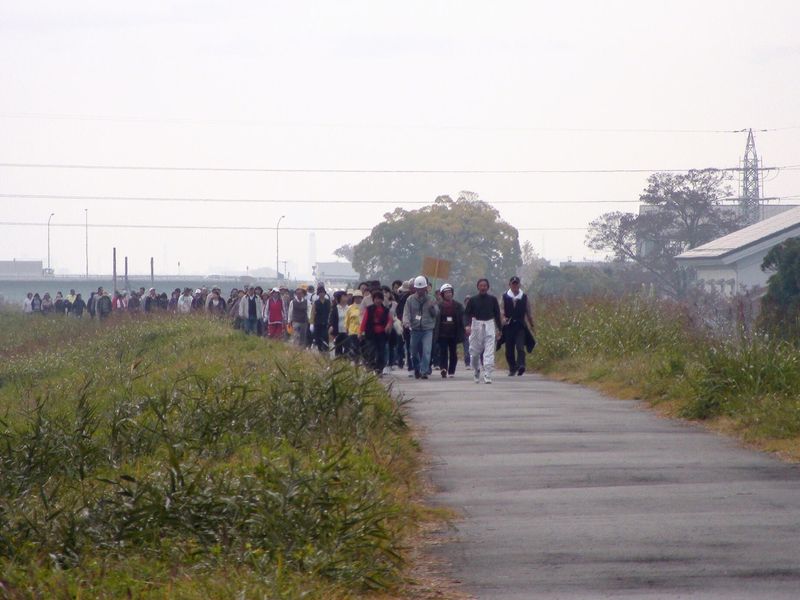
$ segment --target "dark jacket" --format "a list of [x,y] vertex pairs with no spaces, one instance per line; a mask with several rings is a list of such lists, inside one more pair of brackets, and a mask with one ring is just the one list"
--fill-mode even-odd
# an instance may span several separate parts
[[344,334],[348,333],[345,331],[339,331],[339,310],[346,312],[349,307],[346,305],[342,307],[337,304],[333,304],[329,316],[329,326],[332,330],[332,335],[336,336],[340,334],[340,333]]
[[[456,342],[461,344],[464,340],[464,333],[465,329],[464,320],[464,308],[462,304],[455,300],[453,300],[455,311],[454,320],[453,324],[455,328],[454,333]],[[439,316],[438,316],[436,332],[434,338],[451,339],[452,336],[446,335],[442,336],[442,325],[447,317],[443,312],[444,301],[439,301]],[[446,326],[444,330],[448,329]]]

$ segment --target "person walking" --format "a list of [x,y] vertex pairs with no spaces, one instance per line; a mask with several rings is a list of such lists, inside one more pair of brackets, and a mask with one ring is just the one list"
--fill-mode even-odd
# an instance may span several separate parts
[[382,290],[376,290],[371,294],[372,304],[364,310],[363,316],[360,326],[360,339],[366,340],[365,349],[368,363],[379,377],[383,377],[383,371],[386,366],[386,356],[388,336],[392,328],[392,316],[389,309],[384,304],[384,294]]
[[313,338],[313,342],[319,352],[325,352],[329,350],[328,341],[328,326],[331,313],[331,302],[324,287],[320,285],[317,289],[316,300],[313,302],[311,316],[311,323]]
[[306,295],[306,290],[299,286],[295,291],[295,295],[290,303],[288,309],[288,313],[291,323],[293,332],[292,333],[293,342],[298,346],[305,347],[306,338],[308,334],[309,320],[309,304]]
[[111,315],[113,308],[112,299],[107,291],[101,291],[96,300],[95,309],[97,317],[102,321],[109,317]]
[[413,365],[413,377],[427,379],[431,372],[430,366],[432,342],[438,316],[438,309],[434,300],[428,294],[428,282],[424,276],[417,276],[414,281],[414,293],[406,301],[403,316],[403,327],[410,331],[411,356]]
[[176,306],[176,312],[179,314],[189,314],[192,310],[193,300],[192,291],[189,287],[185,287],[181,295],[177,298],[175,306]]
[[439,303],[439,311],[437,333],[437,343],[439,350],[439,365],[442,378],[454,376],[458,360],[457,351],[458,344],[463,342],[464,336],[464,307],[454,299],[454,290],[452,285],[446,283],[440,287],[441,299]]
[[520,279],[517,275],[509,280],[510,287],[502,296],[502,306],[503,340],[505,344],[505,354],[509,369],[509,376],[522,376],[526,370],[526,346],[534,328],[531,304],[527,295],[520,289]]
[[402,319],[404,312],[406,302],[411,293],[413,282],[414,281],[411,280],[402,282],[397,295],[397,301],[396,316],[401,325],[401,333],[398,334],[398,347],[397,351],[398,357],[398,361],[397,365],[401,370],[406,364],[409,372],[413,372],[413,368],[410,351],[410,330],[406,329],[402,327]]
[[494,367],[495,344],[501,333],[501,312],[497,298],[489,293],[490,284],[487,278],[480,278],[477,283],[478,294],[471,297],[469,302],[465,309],[466,334],[468,335],[471,354],[471,363],[474,375],[474,383],[480,383],[480,377],[481,363],[483,367],[483,379],[485,384],[491,384]]
[[71,305],[70,312],[71,315],[77,318],[82,318],[83,313],[86,308],[86,302],[82,298],[82,294],[78,293],[74,296],[74,300]]
[[347,340],[348,348],[348,353],[352,361],[356,363],[360,362],[361,352],[359,341],[360,326],[362,318],[361,308],[360,307],[363,300],[363,292],[359,289],[355,289],[352,294],[352,304],[349,305],[346,312],[346,328],[348,336]]
[[242,298],[239,303],[238,312],[244,332],[248,335],[253,335],[257,334],[258,328],[258,321],[263,312],[263,307],[261,298],[256,295],[254,287],[249,287],[247,291],[247,295]]
[[328,334],[333,341],[334,347],[334,355],[337,357],[342,355],[346,352],[347,346],[347,328],[346,319],[348,307],[349,296],[347,292],[343,291],[338,291],[334,293],[334,303],[330,311]]
[[264,320],[269,338],[275,340],[282,340],[286,329],[287,317],[283,301],[279,289],[276,287],[271,290],[270,295],[264,307]]
[[210,315],[218,317],[224,316],[226,312],[226,303],[220,294],[220,290],[218,287],[214,287],[209,295],[206,305],[206,312]]
[[[471,364],[470,350],[469,341],[469,336],[464,334],[463,339],[463,351],[464,363],[466,368],[470,368]],[[466,295],[464,299],[463,305],[465,308],[470,299],[470,295]]]

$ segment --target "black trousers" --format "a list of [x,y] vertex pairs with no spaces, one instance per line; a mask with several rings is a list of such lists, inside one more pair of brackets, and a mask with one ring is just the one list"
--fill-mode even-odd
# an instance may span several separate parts
[[365,348],[367,355],[367,361],[370,367],[372,367],[376,373],[381,373],[386,366],[386,358],[387,334],[383,333],[379,334],[374,334],[374,336],[366,340]]
[[315,330],[313,336],[313,342],[319,352],[325,352],[329,350],[328,341],[328,329],[327,324],[320,325],[315,323]]
[[455,338],[444,338],[440,337],[437,341],[439,362],[438,363],[439,369],[447,369],[448,374],[453,375],[455,372],[458,359],[457,352],[457,342]]
[[525,331],[523,326],[519,325],[510,325],[506,328],[505,337],[505,355],[509,367],[509,371],[516,371],[521,368],[525,368],[526,364]]
[[334,348],[335,356],[341,356],[345,354],[348,349],[347,345],[348,339],[348,335],[345,333],[340,333],[335,336],[334,343]]

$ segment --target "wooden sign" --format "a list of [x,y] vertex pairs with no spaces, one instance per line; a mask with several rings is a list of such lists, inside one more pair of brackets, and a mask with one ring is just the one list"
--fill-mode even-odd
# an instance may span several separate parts
[[451,267],[451,261],[429,257],[425,257],[423,261],[422,274],[432,280],[443,280],[449,278]]

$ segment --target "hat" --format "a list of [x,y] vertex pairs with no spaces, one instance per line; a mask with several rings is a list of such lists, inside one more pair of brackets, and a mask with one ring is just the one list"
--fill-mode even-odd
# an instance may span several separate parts
[[403,281],[400,288],[400,291],[405,292],[409,292],[411,287],[408,281]]
[[452,285],[448,283],[446,283],[441,286],[440,291],[442,294],[447,291],[453,291],[453,289],[454,289]]
[[517,276],[513,276],[510,280],[510,284],[519,284],[520,282],[520,278]]
[[271,291],[273,293],[280,293],[280,289],[277,287],[273,287]]
[[355,298],[363,298],[363,294],[361,290],[360,290],[357,289],[352,291],[352,296]]
[[414,280],[414,288],[417,289],[423,289],[427,288],[428,284],[427,280],[424,276],[420,275],[421,276],[417,276]]

